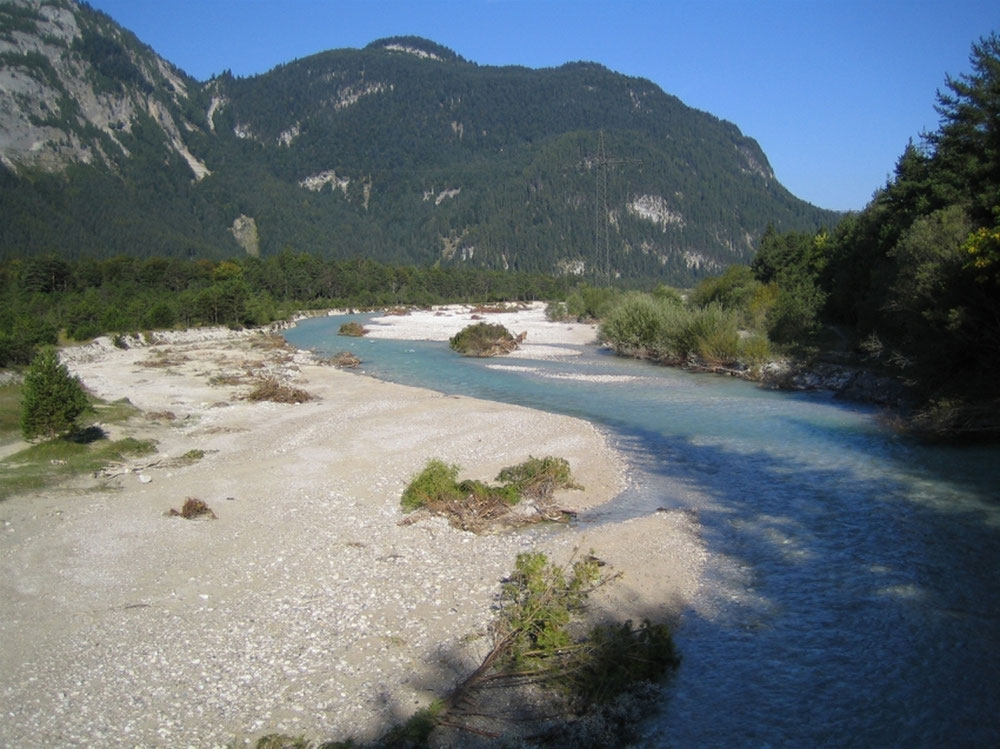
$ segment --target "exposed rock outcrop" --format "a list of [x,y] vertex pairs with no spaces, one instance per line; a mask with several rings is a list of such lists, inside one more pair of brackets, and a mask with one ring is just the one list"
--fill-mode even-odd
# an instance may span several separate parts
[[241,214],[234,221],[230,230],[236,241],[245,251],[249,255],[255,257],[259,257],[260,253],[258,229],[254,218]]

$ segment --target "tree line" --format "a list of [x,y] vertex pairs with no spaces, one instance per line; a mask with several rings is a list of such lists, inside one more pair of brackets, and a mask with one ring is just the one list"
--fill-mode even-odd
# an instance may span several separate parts
[[393,266],[364,258],[329,260],[288,249],[265,259],[245,257],[217,261],[158,257],[141,258],[126,256],[69,260],[52,255],[0,262],[0,367],[28,363],[38,345],[55,344],[61,334],[72,340],[86,340],[99,335],[202,325],[251,326],[286,318],[297,310],[315,308],[370,308],[405,304],[425,305],[471,301],[496,302],[565,297],[573,280],[538,274],[492,271],[480,268]]
[[[769,227],[750,266],[732,266],[724,275],[700,282],[687,304],[702,320],[697,325],[670,308],[680,303],[674,295],[631,300],[609,310],[609,331],[620,348],[677,353],[677,341],[695,341],[675,334],[687,324],[699,332],[703,352],[723,351],[746,364],[764,346],[736,336],[737,329],[768,337],[766,341],[801,347],[816,343],[819,331],[834,328],[853,342],[856,353],[870,364],[895,375],[910,385],[919,406],[912,423],[932,434],[996,437],[1000,429],[1000,184],[1000,38],[994,33],[971,46],[972,73],[946,79],[946,90],[938,93],[939,129],[906,146],[893,175],[863,211],[848,216],[830,231],[780,233]],[[673,321],[670,335],[664,332],[667,317]]]

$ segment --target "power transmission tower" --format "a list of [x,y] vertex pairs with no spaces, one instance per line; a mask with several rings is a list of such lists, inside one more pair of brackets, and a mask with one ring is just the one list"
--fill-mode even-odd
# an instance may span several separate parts
[[610,168],[616,166],[630,164],[642,165],[642,161],[633,159],[609,159],[606,153],[605,142],[603,130],[599,130],[598,146],[597,155],[593,159],[595,178],[595,262],[603,261],[603,272],[607,284],[611,285],[610,236],[610,230],[609,226],[610,216],[608,202],[608,173]]

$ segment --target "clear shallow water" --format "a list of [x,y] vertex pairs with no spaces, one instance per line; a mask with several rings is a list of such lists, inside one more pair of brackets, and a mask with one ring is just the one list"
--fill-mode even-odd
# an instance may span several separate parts
[[711,556],[706,584],[676,633],[683,660],[661,714],[650,717],[647,746],[878,747],[1000,747],[1000,448],[934,448],[919,446],[882,430],[872,409],[844,404],[823,395],[775,393],[732,379],[684,373],[586,350],[579,356],[553,361],[464,359],[442,344],[343,338],[335,335],[345,317],[307,320],[285,335],[295,346],[330,351],[353,350],[362,358],[364,371],[386,380],[524,405],[585,418],[607,429],[632,463],[635,485],[607,512],[610,520],[650,512],[661,506],[696,511]]

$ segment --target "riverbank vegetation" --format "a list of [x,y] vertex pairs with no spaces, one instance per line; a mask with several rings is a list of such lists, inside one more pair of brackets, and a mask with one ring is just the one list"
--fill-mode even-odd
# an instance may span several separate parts
[[[319,744],[319,749],[345,749],[352,747],[486,746],[501,740],[503,745],[588,748],[621,746],[637,738],[637,727],[661,694],[657,685],[681,663],[668,625],[649,621],[613,623],[596,621],[588,597],[600,587],[615,583],[621,576],[606,571],[602,562],[591,554],[564,565],[554,564],[542,552],[519,553],[512,574],[504,581],[497,601],[497,614],[490,628],[492,646],[477,668],[444,697],[419,710],[406,723],[393,727],[369,745],[337,740]],[[271,734],[258,740],[256,749],[310,749],[316,745],[303,738]]]
[[[703,280],[683,303],[676,293],[629,294],[606,305],[601,317],[603,337],[620,353],[666,362],[751,369],[771,356],[775,347],[803,358],[849,360],[901,381],[908,389],[915,407],[905,421],[906,429],[932,439],[998,439],[1000,431],[1000,215],[1000,38],[995,33],[972,46],[972,74],[946,78],[946,90],[938,94],[939,129],[906,146],[892,176],[862,212],[849,216],[831,230],[813,233],[765,231],[750,267],[734,266],[716,278]],[[568,302],[553,313],[568,311]]]
[[464,328],[449,339],[449,345],[451,349],[465,356],[476,357],[490,357],[509,353],[517,348],[519,342],[503,325],[479,322]]
[[107,403],[88,396],[87,410],[78,414],[67,434],[32,444],[21,442],[21,427],[25,383],[10,383],[0,387],[0,448],[5,448],[6,457],[0,458],[0,501],[21,493],[58,485],[79,476],[88,476],[117,461],[153,453],[156,448],[152,442],[128,437],[116,440],[109,439],[102,426],[127,421],[139,411],[126,402]]
[[996,439],[1000,434],[1000,191],[1000,39],[993,33],[972,46],[972,73],[948,79],[938,98],[939,128],[905,147],[891,178],[862,211],[816,233],[767,229],[749,266],[734,266],[684,292],[664,286],[598,287],[570,278],[469,268],[389,266],[365,259],[325,260],[287,248],[276,255],[213,261],[156,257],[66,260],[52,255],[0,263],[0,367],[27,364],[39,346],[96,336],[202,324],[240,326],[269,323],[303,309],[392,307],[451,302],[492,302],[547,299],[549,318],[600,321],[605,340],[621,354],[754,377],[775,357],[792,355],[807,364],[826,361],[863,366],[905,385],[915,408],[907,419],[908,429],[934,439]]
[[[553,492],[562,489],[582,489],[571,477],[569,464],[565,459],[548,456],[543,458],[532,457],[520,464],[503,469],[496,478],[497,484],[489,484],[476,480],[458,480],[459,466],[432,458],[410,482],[401,495],[401,506],[406,513],[420,510],[447,517],[453,526],[469,531],[480,532],[499,526],[514,526],[549,520],[564,520],[566,514],[554,506],[552,500]],[[523,500],[530,500],[530,506],[513,511]]]
[[567,278],[466,268],[391,266],[364,259],[327,260],[288,249],[267,259],[244,257],[221,261],[126,257],[68,260],[50,255],[0,263],[0,367],[28,364],[38,346],[66,340],[82,341],[104,334],[125,334],[148,330],[204,325],[251,326],[286,319],[301,310],[339,308],[369,308],[468,302],[489,303],[523,300],[564,298],[575,282]]

